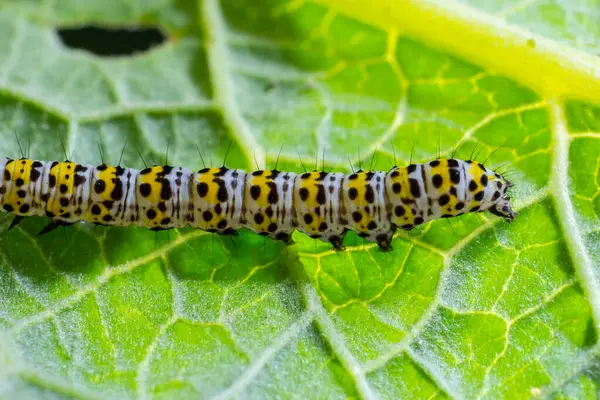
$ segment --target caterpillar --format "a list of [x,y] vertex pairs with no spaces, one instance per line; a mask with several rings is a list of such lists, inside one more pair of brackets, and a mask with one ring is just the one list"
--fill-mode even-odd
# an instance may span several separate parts
[[512,210],[507,190],[513,185],[500,174],[473,160],[438,159],[425,163],[392,168],[388,171],[357,171],[350,174],[319,171],[301,173],[261,170],[251,172],[223,167],[204,168],[196,172],[180,167],[157,165],[140,170],[118,166],[79,164],[69,161],[61,162],[3,158],[0,162],[0,205],[6,211],[15,215],[9,230],[27,216],[48,216],[51,221],[39,234],[48,233],[57,227],[82,222],[111,226],[137,225],[158,231],[189,225],[210,232],[234,236],[239,228],[245,227],[259,234],[291,244],[291,235],[296,229],[314,238],[329,242],[335,250],[342,250],[345,233],[351,229],[368,241],[377,243],[381,251],[390,251],[392,238],[397,229],[411,230],[416,226],[438,218],[447,218],[470,212],[489,212],[511,222],[518,214]]

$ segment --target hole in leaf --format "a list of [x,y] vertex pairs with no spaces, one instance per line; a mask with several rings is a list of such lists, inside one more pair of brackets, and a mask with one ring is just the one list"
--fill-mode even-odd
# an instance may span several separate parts
[[100,56],[124,56],[147,51],[154,47],[163,43],[166,39],[165,35],[157,28],[150,27],[112,28],[94,26],[90,25],[81,27],[58,29],[57,32],[59,37],[65,46],[76,49],[83,49]]

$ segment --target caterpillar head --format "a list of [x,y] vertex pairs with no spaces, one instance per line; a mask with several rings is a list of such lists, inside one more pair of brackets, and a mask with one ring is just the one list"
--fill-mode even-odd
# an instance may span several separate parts
[[510,197],[506,191],[515,185],[511,182],[500,176],[499,183],[500,181],[501,185],[495,193],[501,193],[497,198],[492,197],[491,205],[488,210],[491,213],[497,216],[504,218],[509,224],[519,214],[511,208]]

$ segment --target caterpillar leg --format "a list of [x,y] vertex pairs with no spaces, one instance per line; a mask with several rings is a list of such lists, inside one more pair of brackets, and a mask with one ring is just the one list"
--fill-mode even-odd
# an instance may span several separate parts
[[334,235],[333,235],[329,237],[329,243],[333,246],[333,250],[337,251],[341,251],[345,250],[345,246],[343,246],[343,235],[342,237]]
[[51,220],[48,225],[45,226],[36,236],[40,236],[48,233],[61,226],[69,226],[74,224],[72,222],[68,222],[57,220]]
[[389,252],[393,250],[391,244],[394,235],[397,229],[396,225],[392,225],[388,232],[378,234],[375,238],[375,240],[378,245],[381,252]]
[[18,225],[25,217],[25,216],[18,215],[14,217],[8,229],[9,231]]
[[290,234],[286,232],[282,231],[280,232],[278,232],[275,237],[275,240],[283,241],[286,245],[292,245],[296,243],[292,240],[292,239]]
[[393,250],[392,246],[391,245],[391,241],[389,237],[385,234],[382,234],[377,236],[376,241],[378,245],[381,252],[389,252]]
[[174,228],[166,228],[159,226],[154,227],[150,228],[150,230],[156,232],[163,231],[167,231],[172,229]]
[[239,235],[238,231],[232,228],[228,228],[223,231],[219,232],[216,232],[220,234],[220,235],[227,236],[239,236]]

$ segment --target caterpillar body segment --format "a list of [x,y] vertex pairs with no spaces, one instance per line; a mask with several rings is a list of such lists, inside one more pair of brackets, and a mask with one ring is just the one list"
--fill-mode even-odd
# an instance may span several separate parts
[[320,239],[332,243],[335,249],[343,248],[343,240],[349,222],[346,216],[347,212],[343,206],[343,186],[344,174],[338,173],[330,173],[313,171],[296,176],[294,193],[295,215],[297,222],[297,229],[311,237]]
[[246,174],[244,197],[242,201],[243,211],[242,220],[245,227],[261,235],[284,241],[289,244],[291,235],[297,225],[294,215],[294,185],[296,174],[271,170],[259,170]]
[[181,167],[155,166],[139,170],[117,166],[80,164],[75,163],[2,158],[0,162],[0,206],[17,217],[11,227],[26,216],[36,215],[52,218],[44,233],[58,226],[82,221],[111,226],[137,225],[154,230],[164,230],[188,225],[211,232],[223,234],[236,234],[239,228],[245,227],[261,235],[291,243],[291,235],[296,229],[314,238],[329,242],[338,250],[343,249],[343,240],[347,231],[352,230],[369,242],[377,242],[382,251],[390,250],[393,234],[398,229],[411,230],[416,226],[438,218],[447,218],[470,212],[488,211],[510,222],[518,214],[512,210],[507,190],[513,185],[499,174],[488,169],[479,162],[453,159],[438,159],[425,163],[393,168],[389,171],[359,171],[349,174],[312,171],[301,174],[271,170],[245,171],[223,167],[202,169],[196,172]]
[[225,234],[235,234],[241,223],[243,206],[245,181],[246,173],[241,170],[222,168],[204,168],[196,173],[186,170],[186,175],[189,182],[190,195],[187,206],[188,210],[187,222],[181,224],[183,226],[189,224],[195,227],[211,232]]
[[396,227],[391,223],[386,199],[385,186],[386,174],[382,172],[371,171],[369,172],[359,171],[344,177],[342,190],[343,222],[347,222],[346,226],[368,241],[379,243],[381,250],[388,250]]

